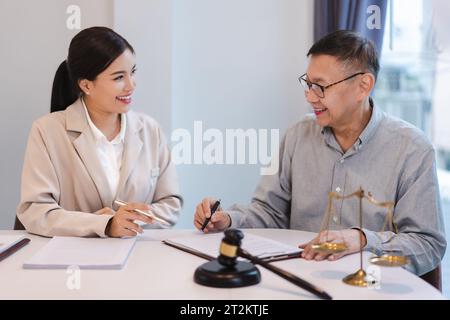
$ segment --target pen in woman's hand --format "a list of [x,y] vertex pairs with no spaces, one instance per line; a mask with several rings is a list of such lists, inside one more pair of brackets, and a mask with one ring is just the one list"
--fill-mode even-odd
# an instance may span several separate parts
[[205,220],[201,228],[202,232],[204,230],[207,225],[210,221],[212,216],[216,211],[220,205],[220,199],[219,198],[214,204],[211,209],[211,213],[209,217]]
[[[158,217],[153,214],[137,209],[132,210],[136,212],[137,212],[146,216],[152,219],[160,222],[166,225],[170,225],[168,222]],[[120,200],[116,200],[114,201],[117,205],[122,206],[127,205],[129,204],[125,202]]]

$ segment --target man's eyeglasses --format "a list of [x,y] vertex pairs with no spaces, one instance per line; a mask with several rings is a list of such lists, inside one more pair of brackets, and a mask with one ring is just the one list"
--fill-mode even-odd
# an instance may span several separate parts
[[300,77],[298,78],[301,84],[304,88],[306,93],[307,93],[311,90],[320,98],[324,98],[325,96],[325,90],[335,85],[350,79],[359,75],[365,74],[367,72],[358,72],[346,78],[328,85],[327,86],[323,86],[312,82],[307,79],[306,78],[306,73]]

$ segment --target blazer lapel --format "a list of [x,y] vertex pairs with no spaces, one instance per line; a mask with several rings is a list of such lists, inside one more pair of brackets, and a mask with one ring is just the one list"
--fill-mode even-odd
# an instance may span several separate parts
[[138,161],[143,144],[142,140],[139,135],[139,131],[141,130],[142,126],[141,120],[136,117],[132,112],[128,112],[126,118],[127,122],[122,162],[122,166],[121,168],[117,196],[120,196],[133,169],[136,165],[137,160]]
[[112,196],[106,176],[96,153],[96,145],[92,138],[89,126],[87,121],[85,111],[79,99],[73,105],[67,108],[67,130],[70,131],[80,132],[80,135],[72,142],[96,187],[102,201],[103,207],[112,207],[113,196]]

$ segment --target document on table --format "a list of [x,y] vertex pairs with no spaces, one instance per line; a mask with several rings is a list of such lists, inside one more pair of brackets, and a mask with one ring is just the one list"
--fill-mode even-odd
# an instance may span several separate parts
[[66,268],[70,266],[76,266],[82,269],[122,269],[126,262],[130,253],[133,248],[136,241],[136,237],[130,238],[90,238],[68,237],[54,237],[39,251],[30,259],[23,264],[23,268],[28,269],[57,269]]
[[[174,230],[172,229],[144,229],[142,234],[137,235],[137,241],[160,241],[168,239],[174,237]],[[191,229],[182,230],[178,229],[177,231],[176,229],[176,237],[193,236],[198,235],[199,232],[197,230]]]
[[[241,247],[253,255],[265,260],[278,259],[284,257],[298,257],[302,250],[295,246],[285,244],[274,240],[248,233],[246,233],[242,241]],[[188,248],[196,252],[200,252],[212,257],[215,258],[219,255],[219,250],[221,242],[224,237],[223,233],[204,234],[200,233],[193,235],[176,237],[164,240],[166,242],[170,245],[179,246],[179,249]]]

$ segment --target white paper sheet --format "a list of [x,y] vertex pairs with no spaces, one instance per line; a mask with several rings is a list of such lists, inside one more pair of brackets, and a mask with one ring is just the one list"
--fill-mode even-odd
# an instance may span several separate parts
[[[241,247],[251,254],[260,258],[276,257],[299,252],[302,250],[294,246],[289,245],[270,239],[248,233],[246,233],[242,241]],[[224,233],[204,234],[199,232],[193,235],[176,237],[167,239],[169,242],[182,245],[196,250],[216,258],[219,254],[220,243],[224,237]]]
[[76,266],[82,269],[122,269],[136,241],[136,237],[123,239],[115,238],[89,238],[67,237],[54,237],[39,251],[29,260],[22,265],[26,269],[57,269],[66,268],[70,266]]

